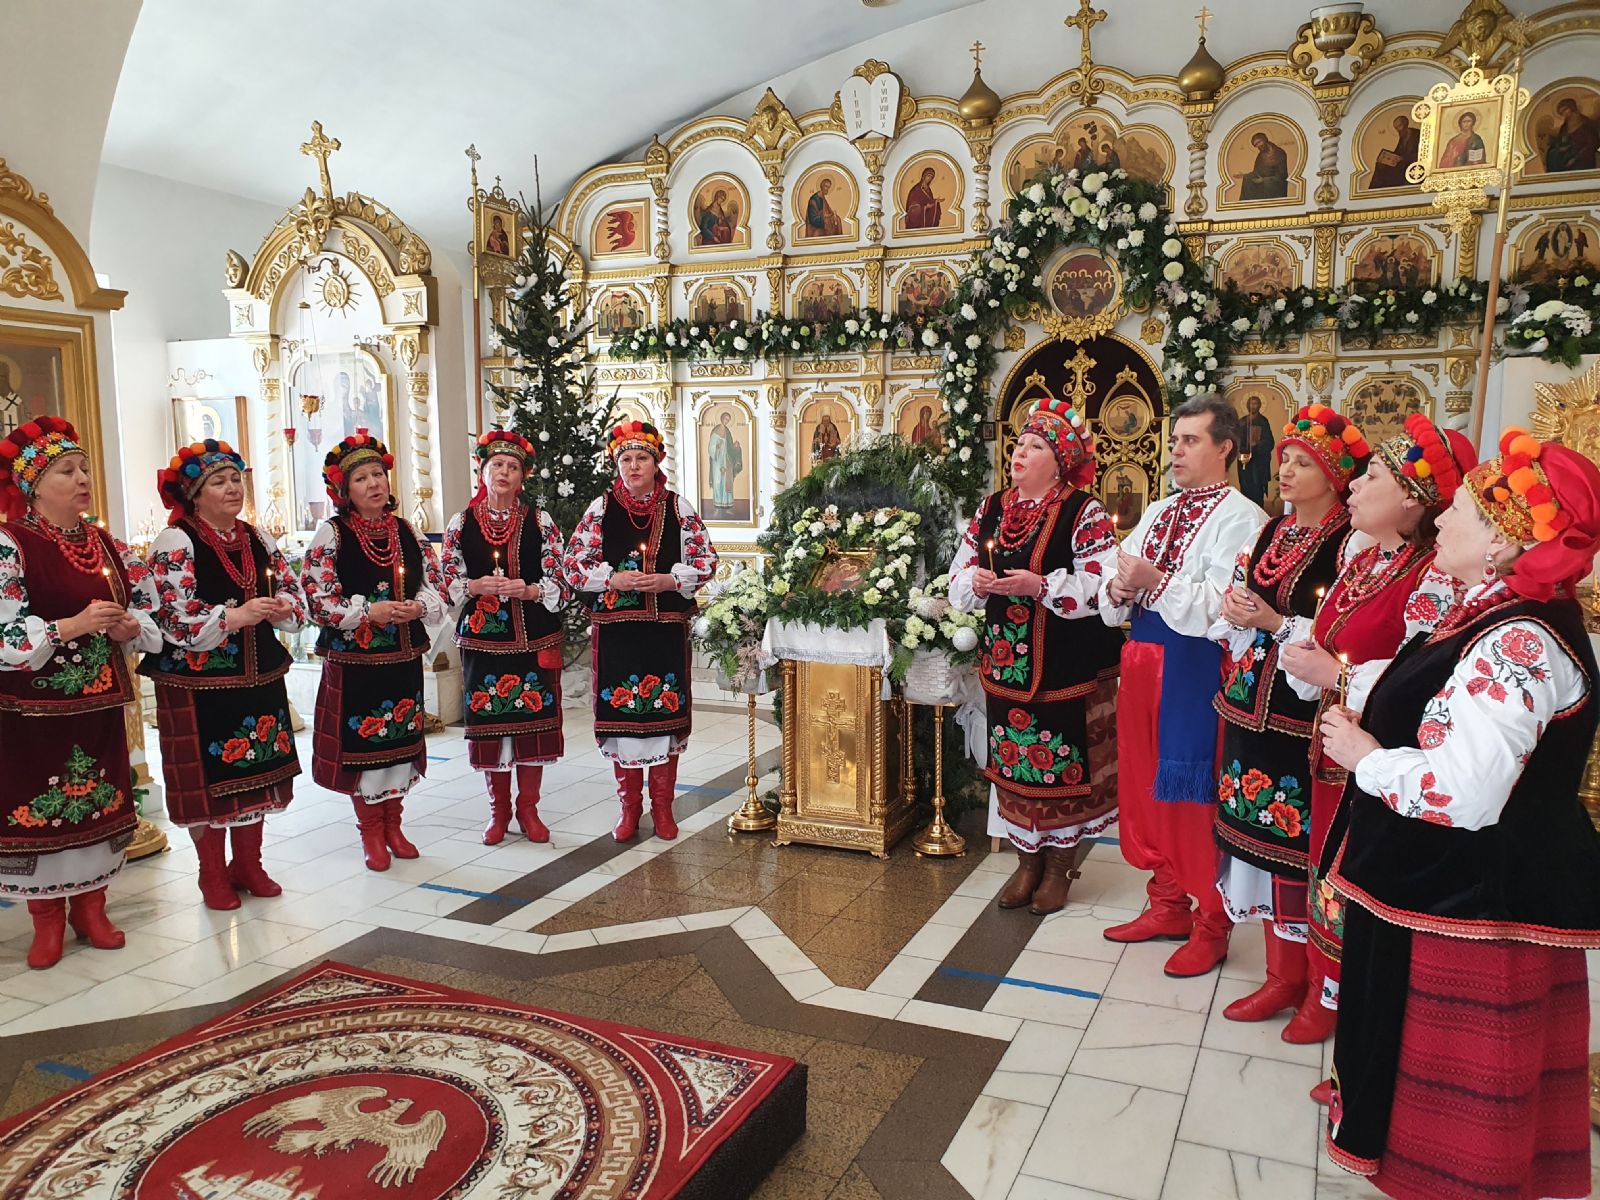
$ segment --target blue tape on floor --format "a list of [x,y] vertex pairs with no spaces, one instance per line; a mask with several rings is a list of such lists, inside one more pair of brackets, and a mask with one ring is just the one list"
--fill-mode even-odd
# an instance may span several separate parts
[[704,785],[695,785],[679,784],[676,789],[678,792],[714,795],[720,798],[733,794],[728,788],[717,788]]
[[87,1069],[60,1062],[45,1060],[35,1064],[38,1069],[45,1072],[60,1075],[80,1082],[89,1080],[95,1073]]
[[512,897],[432,883],[424,883],[417,885],[423,889],[470,897],[517,906],[525,905],[526,901]]
[[1093,843],[1111,846],[1120,846],[1120,839],[1116,837],[1102,836],[1088,838]]
[[991,974],[947,966],[940,966],[939,971],[943,974],[1029,988],[1095,1000],[1103,998],[1100,993],[1058,985],[1053,985],[1041,982]]
[[427,761],[434,762],[447,762],[452,760],[449,756],[426,755]]
[[0,908],[9,908],[14,906],[15,902],[7,900],[0,899]]

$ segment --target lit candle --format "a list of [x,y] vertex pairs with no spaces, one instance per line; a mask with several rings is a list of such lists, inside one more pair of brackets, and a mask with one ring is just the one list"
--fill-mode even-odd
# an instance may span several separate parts
[[1316,601],[1314,609],[1314,616],[1319,615],[1322,605],[1326,598],[1326,587],[1320,585],[1315,592]]
[[994,566],[994,550],[995,540],[991,538],[986,541],[985,546],[988,557],[988,570],[993,574]]
[[272,598],[275,594],[274,587],[274,573],[270,568],[265,571],[266,589],[266,594],[268,598]]
[[403,601],[407,599],[405,575],[406,576],[404,561],[401,558],[398,562],[398,593],[399,599]]
[[500,562],[499,550],[497,548],[493,550],[494,564],[494,575],[499,576],[503,574],[502,568]]
[[1350,666],[1347,653],[1340,653],[1338,657],[1341,665],[1339,681],[1339,705],[1344,708],[1347,702]]

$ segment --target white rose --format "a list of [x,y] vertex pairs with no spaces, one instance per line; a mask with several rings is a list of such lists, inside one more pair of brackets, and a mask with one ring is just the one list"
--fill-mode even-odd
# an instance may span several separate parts
[[671,346],[676,346],[676,337],[674,333],[668,332],[665,339],[666,345]]
[[960,461],[965,462],[969,461],[971,457],[971,448],[967,446],[960,447],[958,455]]
[[1029,257],[1030,253],[1029,249],[1026,247],[1017,247],[1016,256],[1020,259],[1025,259]]
[[1176,258],[1182,251],[1183,247],[1181,241],[1174,237],[1169,237],[1163,243],[1161,249],[1163,254],[1169,258]]
[[1246,331],[1250,328],[1252,323],[1248,318],[1241,317],[1234,320],[1231,324],[1231,328],[1236,332],[1242,333]]
[[1036,182],[1026,190],[1025,195],[1028,200],[1035,204],[1042,203],[1045,198],[1045,191],[1041,183]]
[[1127,237],[1122,237],[1117,239],[1116,246],[1118,250],[1126,250],[1129,246],[1129,241]]
[[1097,193],[1104,187],[1105,181],[1104,174],[1097,172],[1092,172],[1084,177],[1082,181],[1082,190],[1087,193]]
[[1193,316],[1186,316],[1179,321],[1178,326],[1178,331],[1181,337],[1186,338],[1192,338],[1198,329],[1199,324],[1197,319]]
[[1553,299],[1545,302],[1533,309],[1533,319],[1540,321],[1547,321],[1561,314],[1565,306],[1564,301],[1557,299]]
[[1127,239],[1130,246],[1137,247],[1142,245],[1145,240],[1145,232],[1141,229],[1133,229],[1129,231]]
[[1421,300],[1424,305],[1433,305],[1437,300],[1437,293],[1432,290],[1428,290],[1422,295]]
[[706,617],[702,616],[696,619],[693,626],[693,631],[696,637],[703,639],[709,634],[711,627],[709,620]]
[[1151,202],[1145,202],[1140,207],[1138,211],[1138,216],[1141,222],[1149,222],[1155,220],[1158,214],[1158,208]]
[[697,325],[691,327],[689,332],[691,336],[698,337],[700,334],[700,329]]
[[748,349],[748,340],[741,336],[736,336],[733,341],[734,348],[738,351],[742,352]]
[[922,342],[925,346],[932,347],[937,345],[939,341],[939,336],[936,330],[932,327],[928,327],[923,330],[921,337]]
[[813,536],[820,536],[824,531],[825,527],[821,521],[813,521],[808,532]]
[[1182,264],[1176,261],[1169,261],[1165,266],[1163,270],[1163,278],[1170,282],[1174,282],[1181,278],[1183,274],[1183,268]]
[[963,303],[960,309],[960,315],[965,320],[971,321],[976,319],[976,311],[970,303]]
[[1420,319],[1419,312],[1412,310],[1406,313],[1404,318],[1407,323],[1417,323]]

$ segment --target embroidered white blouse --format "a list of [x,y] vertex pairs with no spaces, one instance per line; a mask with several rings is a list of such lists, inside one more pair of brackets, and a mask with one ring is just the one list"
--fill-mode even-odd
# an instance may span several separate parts
[[[17,544],[0,524],[0,670],[38,670],[48,664],[58,643],[53,624],[31,612],[24,570]],[[142,652],[160,651],[162,636],[148,613],[130,604],[129,611],[141,627],[136,638],[124,644],[127,648]],[[148,573],[146,567],[126,545],[117,540],[117,548],[136,592],[142,576]]]
[[[562,569],[566,550],[564,540],[552,517],[542,508],[537,508],[542,547],[541,560],[540,602],[549,612],[557,612],[572,598],[572,590]],[[444,536],[441,563],[444,593],[451,610],[467,601],[470,578],[461,545],[461,531],[465,513],[458,513],[449,520]]]
[[[1552,717],[1584,700],[1589,686],[1580,667],[1543,627],[1529,621],[1516,621],[1494,628],[1468,646],[1444,687],[1428,702],[1418,734],[1421,747],[1371,750],[1356,766],[1357,785],[1403,816],[1459,828],[1479,829],[1496,823],[1532,752]],[[1464,602],[1509,591],[1503,580],[1472,588]]]
[[[347,593],[338,576],[337,561],[341,531],[335,521],[326,521],[318,529],[305,555],[302,583],[310,617],[313,623],[347,632],[355,631],[367,618],[371,605],[387,597],[371,597],[358,593]],[[427,538],[417,536],[424,569],[424,579],[414,599],[424,607],[422,619],[427,626],[435,626],[446,618],[449,608],[442,594],[443,584],[438,556]]]
[[[135,605],[151,613],[165,640],[184,649],[201,652],[217,649],[227,637],[222,623],[227,606],[207,603],[197,594],[193,543],[188,533],[177,525],[162,530],[150,547],[148,558],[149,570],[136,589]],[[270,534],[257,526],[256,532],[267,552],[273,577],[275,594],[291,601],[293,611],[289,617],[273,625],[282,632],[295,633],[306,623],[307,613],[300,583]]]
[[[1100,585],[1103,577],[1115,569],[1117,543],[1109,514],[1097,499],[1091,498],[1080,508],[1072,534],[1072,551],[1075,569],[1058,568],[1045,576],[1044,606],[1062,619],[1076,619],[1098,614]],[[973,592],[973,576],[978,569],[987,565],[981,558],[977,540],[981,522],[993,498],[986,498],[966,530],[950,568],[949,596],[953,606],[964,612],[977,612],[985,606],[986,599]]]

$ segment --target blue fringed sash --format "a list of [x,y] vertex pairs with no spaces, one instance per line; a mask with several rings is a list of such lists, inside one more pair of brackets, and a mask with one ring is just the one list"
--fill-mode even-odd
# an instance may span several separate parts
[[1216,752],[1219,719],[1211,703],[1219,687],[1222,647],[1204,638],[1185,636],[1173,632],[1161,617],[1142,608],[1133,609],[1130,639],[1163,647],[1159,712],[1158,762],[1153,792],[1157,802],[1215,803],[1217,796]]

